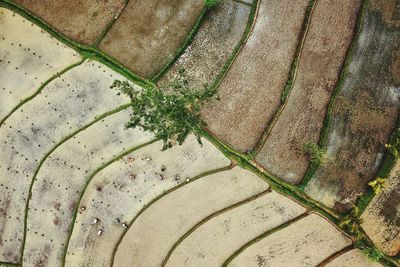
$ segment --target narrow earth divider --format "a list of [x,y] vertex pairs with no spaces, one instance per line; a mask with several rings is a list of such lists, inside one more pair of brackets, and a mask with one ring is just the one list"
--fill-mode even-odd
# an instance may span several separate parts
[[129,1],[130,0],[125,0],[124,6],[121,9],[115,17],[111,20],[103,31],[98,37],[96,41],[93,46],[97,49],[97,48],[99,44],[106,35],[116,21],[122,13],[127,5],[128,5]]
[[175,53],[175,55],[171,61],[162,69],[151,79],[152,82],[157,83],[157,82],[173,65],[179,58],[182,54],[188,47],[191,43],[199,28],[205,16],[207,16],[208,7],[204,7],[197,20],[195,24],[184,41]]
[[340,256],[353,249],[354,249],[354,245],[353,244],[349,246],[348,246],[337,252],[333,254],[329,257],[317,265],[317,267],[321,267],[325,266],[330,262],[334,260],[336,258]]

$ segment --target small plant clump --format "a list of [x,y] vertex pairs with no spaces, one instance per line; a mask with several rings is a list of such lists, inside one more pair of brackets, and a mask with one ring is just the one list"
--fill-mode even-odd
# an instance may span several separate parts
[[357,206],[353,206],[350,212],[340,221],[339,226],[340,227],[355,235],[356,239],[360,239],[362,236],[361,228],[360,226],[362,221],[359,217],[360,213],[358,208]]
[[364,247],[360,249],[371,261],[376,262],[380,261],[382,259],[383,255],[379,250],[372,248],[368,247]]
[[127,81],[123,81],[115,80],[110,88],[119,90],[118,94],[122,93],[126,95],[131,99],[132,113],[129,121],[126,125],[127,128],[141,127],[146,131],[150,131],[159,139],[164,141],[163,150],[172,147],[175,143],[182,144],[186,138],[191,132],[195,134],[201,145],[201,140],[199,132],[206,124],[201,118],[200,112],[202,105],[216,94],[216,89],[206,86],[201,89],[195,89],[189,88],[188,82],[184,74],[184,70],[180,70],[176,78],[169,82],[159,86],[139,89],[130,85]]
[[321,148],[321,147],[314,143],[311,143],[311,142],[304,145],[304,153],[305,151],[308,155],[309,154],[311,162],[314,165],[325,165],[327,162],[328,161],[326,149]]
[[386,179],[384,178],[377,177],[376,179],[368,183],[369,186],[372,187],[373,191],[374,191],[375,195],[380,194],[386,186]]
[[209,8],[210,8],[218,4],[220,0],[205,0],[206,7]]

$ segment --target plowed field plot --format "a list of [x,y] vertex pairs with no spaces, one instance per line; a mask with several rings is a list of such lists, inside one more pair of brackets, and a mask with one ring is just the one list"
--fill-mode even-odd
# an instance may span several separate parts
[[[211,102],[204,107],[203,115],[208,125],[209,130],[222,140],[240,151],[250,150],[263,132],[266,123],[270,121],[280,102],[280,97],[285,86],[286,82],[299,39],[308,0],[302,0],[294,5],[288,0],[278,0],[268,1],[262,0],[259,4],[258,18],[247,42],[240,52],[235,61],[223,80],[219,88],[220,100]],[[282,16],[282,14],[290,14],[290,16]]]
[[368,235],[379,248],[387,254],[395,256],[400,252],[400,242],[399,238],[400,232],[400,204],[399,200],[400,196],[400,162],[397,162],[396,166],[392,170],[390,175],[388,178],[386,187],[382,193],[374,198],[365,211],[362,216],[363,221],[362,225]]
[[256,158],[258,162],[274,174],[291,183],[299,183],[302,179],[309,164],[309,159],[304,152],[304,146],[308,143],[318,143],[319,136],[331,94],[337,82],[346,53],[350,43],[359,7],[361,1],[340,1],[320,0],[314,5],[310,23],[300,56],[296,78],[287,103],[268,136],[263,147]]
[[[362,267],[399,266],[400,226],[399,222],[400,184],[398,156],[400,141],[397,117],[400,104],[399,1],[258,0],[122,1],[50,1],[0,0],[0,266],[49,267],[87,267],[110,266],[118,267],[251,266],[292,267],[353,266]],[[315,145],[315,153],[304,154],[303,146],[308,143]],[[309,165],[317,157],[323,157],[327,161]]]
[[327,155],[330,160],[325,166],[320,167],[306,191],[314,198],[339,211],[346,211],[354,204],[357,198],[365,192],[368,182],[373,179],[382,161],[385,150],[384,144],[388,142],[390,135],[396,126],[396,123],[400,101],[400,87],[399,73],[400,25],[392,25],[391,20],[399,21],[396,16],[396,9],[389,10],[384,7],[392,6],[399,1],[391,0],[377,4],[372,1],[368,3],[362,23],[362,28],[359,34],[348,68],[348,72],[343,82],[343,86],[333,108],[332,120],[327,135]]
[[62,0],[43,0],[39,1],[21,0],[13,0],[13,2],[19,4],[48,23],[58,31],[70,38],[80,43],[87,44],[94,44],[111,21],[120,14],[125,4],[125,0],[87,1],[69,0],[68,3]]
[[80,56],[71,49],[59,42],[35,25],[25,19],[6,9],[0,7],[0,44],[1,48],[0,59],[0,124],[8,113],[24,100],[34,94],[44,82],[64,69],[71,65],[80,61]]
[[174,57],[177,49],[183,44],[186,37],[194,26],[204,7],[204,1],[200,0],[192,0],[188,1],[178,0],[150,0],[146,1],[129,1],[123,12],[100,43],[100,49],[107,53],[130,69],[134,72],[146,78],[152,78],[170,62]]
[[206,13],[205,17],[201,23],[199,28],[192,42],[170,70],[162,78],[161,82],[172,79],[178,75],[179,71],[184,70],[187,79],[191,87],[196,88],[200,88],[205,85],[213,83],[222,70],[225,64],[236,46],[240,43],[249,19],[250,7],[230,0],[223,0],[218,6]]

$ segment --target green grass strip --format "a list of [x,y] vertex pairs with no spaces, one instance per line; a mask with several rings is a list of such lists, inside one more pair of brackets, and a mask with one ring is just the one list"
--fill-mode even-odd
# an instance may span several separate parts
[[153,140],[143,144],[139,145],[127,150],[115,157],[110,160],[96,169],[88,178],[84,186],[83,187],[79,196],[79,201],[78,201],[73,213],[73,218],[71,226],[69,227],[65,249],[62,256],[62,266],[65,266],[65,262],[68,248],[71,238],[75,223],[74,223],[77,217],[80,203],[88,186],[93,178],[101,171],[106,168],[113,163],[118,161],[125,156],[131,153],[151,144],[159,140],[155,139],[154,139]]
[[307,214],[309,213],[305,213],[297,217],[282,224],[277,227],[267,231],[259,236],[253,239],[244,245],[236,251],[224,262],[222,266],[227,266],[241,253],[249,247],[267,237],[278,231],[279,231],[302,219],[309,215]]
[[253,159],[261,149],[266,141],[267,137],[283,111],[286,105],[288,97],[294,85],[295,80],[297,75],[298,65],[302,52],[304,43],[307,36],[308,30],[312,15],[312,12],[315,4],[315,0],[310,0],[306,10],[301,30],[298,38],[298,42],[296,50],[291,66],[288,77],[287,82],[283,90],[280,101],[281,101],[281,104],[270,122],[268,122],[261,136],[254,147],[249,153]]
[[[355,53],[357,43],[360,37],[363,27],[365,12],[368,0],[363,0],[358,14],[356,23],[353,35],[353,39],[349,48],[348,49],[345,61],[341,69],[340,75],[335,88],[330,99],[325,117],[322,128],[320,134],[319,143],[318,141],[320,147],[325,148],[327,147],[327,142],[331,125],[336,99],[339,94],[344,86],[344,82],[348,75],[349,71],[348,69],[353,57],[354,51]],[[310,166],[306,172],[301,183],[298,186],[299,189],[304,191],[304,190],[308,184],[312,179],[320,166],[317,164],[310,164]]]
[[70,39],[50,26],[44,21],[23,7],[20,6],[9,0],[0,0],[0,6],[8,9],[20,15],[41,28],[58,40],[79,53],[83,58],[87,58],[96,60],[102,63],[118,73],[124,76],[129,79],[133,82],[140,86],[145,87],[152,87],[155,85],[151,81],[139,76],[140,75],[135,74],[121,64],[116,60],[109,56],[105,54],[93,46],[83,45],[76,42]]
[[189,182],[183,182],[180,184],[170,189],[159,195],[144,206],[135,216],[131,221],[120,237],[118,241],[113,250],[112,255],[110,267],[114,265],[115,256],[118,248],[124,237],[136,220],[143,212],[153,204],[168,194],[173,192],[181,187],[186,185],[206,176],[220,172],[228,170],[232,168],[232,166],[226,166],[228,167],[224,167],[208,171],[198,175],[191,178]]
[[179,48],[177,50],[172,60],[162,69],[150,80],[155,83],[162,78],[167,71],[171,68],[192,42],[195,36],[199,29],[204,17],[209,9],[205,6],[201,12],[194,26],[191,30],[186,38]]
[[24,230],[21,249],[20,253],[21,261],[23,263],[23,257],[25,246],[26,241],[27,225],[29,206],[30,201],[32,196],[32,192],[33,186],[36,180],[36,178],[40,169],[49,156],[59,147],[64,143],[79,133],[85,130],[92,125],[101,120],[109,116],[125,109],[131,106],[130,103],[121,106],[111,111],[105,113],[97,117],[92,121],[83,127],[73,132],[64,138],[48,151],[45,155],[40,161],[35,171],[30,185],[26,203],[25,207],[24,222]]
[[197,229],[212,219],[217,217],[242,205],[246,204],[255,200],[271,192],[271,190],[269,189],[265,191],[236,203],[220,210],[211,214],[197,223],[192,228],[179,238],[177,242],[175,243],[174,244],[167,254],[167,255],[163,261],[162,266],[162,267],[166,266],[167,263],[170,257],[177,247],[190,235]]
[[22,106],[31,100],[39,94],[40,94],[44,87],[48,85],[51,82],[65,73],[71,69],[82,64],[85,60],[85,58],[82,59],[82,60],[76,63],[71,65],[59,72],[54,75],[47,80],[39,87],[37,91],[30,96],[26,98],[22,101],[9,112],[0,122],[0,127],[4,124],[7,119],[17,110]]

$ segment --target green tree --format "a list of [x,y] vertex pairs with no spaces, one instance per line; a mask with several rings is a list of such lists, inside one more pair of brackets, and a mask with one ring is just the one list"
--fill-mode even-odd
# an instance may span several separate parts
[[132,109],[130,120],[126,125],[127,128],[141,127],[146,131],[150,131],[159,139],[164,141],[163,150],[172,147],[175,143],[182,144],[186,138],[191,132],[195,134],[201,145],[201,139],[199,133],[200,129],[207,125],[201,118],[200,112],[202,105],[216,94],[216,89],[205,86],[200,89],[195,89],[189,88],[188,82],[184,74],[184,71],[180,71],[176,78],[169,82],[159,86],[151,88],[143,88],[139,89],[130,85],[128,82],[124,81],[115,80],[110,88],[118,90],[118,94],[122,93],[126,95],[131,99]]

